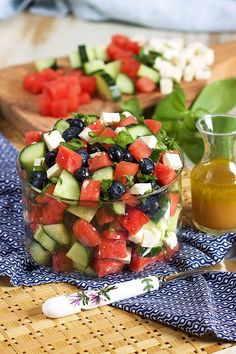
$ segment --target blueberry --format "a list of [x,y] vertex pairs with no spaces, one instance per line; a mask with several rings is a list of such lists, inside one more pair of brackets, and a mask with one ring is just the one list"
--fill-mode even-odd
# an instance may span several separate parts
[[82,149],[82,148],[80,149],[76,149],[75,152],[81,155],[82,159],[82,164],[83,166],[87,166],[89,164],[87,163],[89,155],[86,149]]
[[55,164],[56,156],[57,156],[57,152],[55,151],[50,151],[46,154],[45,158],[45,162],[47,166],[48,168],[49,166],[49,168]]
[[109,189],[108,188],[108,193],[110,200],[117,200],[121,198],[121,197],[125,192],[125,187],[121,182],[117,180],[113,180],[111,185]]
[[123,149],[123,160],[127,162],[134,162],[134,158],[133,157],[129,151],[125,149]]
[[84,181],[84,180],[89,178],[90,176],[90,174],[88,168],[84,167],[82,167],[76,171],[75,175],[76,179],[80,182]]
[[109,146],[108,153],[110,157],[113,162],[118,162],[122,161],[124,153],[123,152],[122,148],[116,145],[112,145],[110,148]]
[[47,181],[47,173],[44,171],[33,171],[30,176],[29,179],[29,183],[36,188],[41,190],[46,185]]
[[95,144],[91,144],[89,147],[89,152],[90,154],[106,150],[101,146],[101,144],[99,143],[93,143]]
[[158,212],[160,208],[160,204],[158,196],[154,195],[142,200],[140,204],[139,203],[138,208],[149,216],[152,217]]
[[161,187],[160,186],[157,181],[158,180],[152,180],[152,181],[148,181],[148,184],[150,182],[152,187],[152,189],[156,189],[157,187]]
[[142,173],[145,174],[152,174],[152,173],[154,170],[155,165],[153,161],[151,159],[147,158],[142,158],[144,159],[141,159],[139,166]]
[[84,128],[84,123],[81,119],[77,118],[71,118],[67,119],[67,121],[70,125],[70,127],[77,127],[81,129],[81,132]]
[[83,130],[77,127],[71,127],[64,131],[64,134],[63,132],[62,136],[66,142],[67,142],[74,138],[79,138],[79,135],[81,132]]

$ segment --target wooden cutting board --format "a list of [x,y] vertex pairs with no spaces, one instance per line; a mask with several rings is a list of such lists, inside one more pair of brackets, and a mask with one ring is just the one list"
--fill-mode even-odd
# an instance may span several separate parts
[[[33,64],[24,64],[5,68],[0,70],[0,109],[3,117],[14,125],[17,129],[23,133],[30,130],[49,130],[56,120],[56,119],[41,116],[38,111],[38,97],[27,93],[22,87],[22,80],[25,74],[33,71]],[[229,77],[236,75],[236,40],[222,44],[218,44],[212,47],[215,50],[216,60],[212,68],[212,81]],[[120,102],[114,103],[95,97],[89,105],[80,106],[79,111],[86,113],[100,113],[104,111],[119,111]],[[187,99],[189,103],[193,100],[206,84],[206,81],[193,81],[190,83],[182,83],[182,86],[186,93]],[[137,94],[141,101],[142,107],[146,108],[154,106],[162,96],[160,92],[158,91],[148,94]],[[67,68],[69,64],[67,59],[60,59],[58,64]],[[124,100],[131,96],[124,96],[123,99]]]

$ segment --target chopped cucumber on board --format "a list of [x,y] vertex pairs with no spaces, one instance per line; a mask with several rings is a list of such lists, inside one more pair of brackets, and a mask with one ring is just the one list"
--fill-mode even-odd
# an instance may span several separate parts
[[80,57],[78,50],[77,52],[74,52],[70,54],[69,55],[70,64],[73,69],[78,69],[82,67],[82,65]]
[[98,45],[93,48],[95,59],[100,59],[104,61],[107,61],[108,59],[107,55],[106,46],[102,45]]
[[45,148],[46,150],[45,143],[43,142],[37,142],[39,143],[32,144],[30,145],[25,147],[21,152],[19,156],[19,160],[21,164],[22,169],[27,170],[32,170],[34,165],[34,162],[36,158],[43,158],[45,155]]
[[103,60],[94,60],[90,62],[86,62],[83,67],[84,67],[84,70],[87,75],[91,75],[97,72],[104,70],[105,64]]
[[78,50],[80,58],[82,64],[86,64],[84,63],[89,62],[93,60],[94,60],[94,54],[92,48],[89,47],[84,45],[79,45],[78,48]]
[[135,86],[133,81],[126,75],[122,73],[119,73],[117,76],[116,81],[117,85],[122,93],[127,94],[134,94],[135,92]]
[[121,98],[121,94],[120,90],[117,85],[115,81],[110,75],[105,72],[101,72],[95,75],[97,84],[97,89],[100,95],[110,101],[115,102],[120,100]]
[[40,72],[45,69],[49,68],[53,69],[57,69],[57,65],[56,60],[55,58],[45,58],[47,59],[42,59],[35,61],[35,67],[38,72]]
[[121,64],[121,61],[117,60],[118,61],[113,61],[106,64],[104,70],[107,73],[113,78],[116,79],[119,73]]
[[147,77],[156,83],[158,83],[160,79],[160,75],[159,72],[154,69],[151,68],[143,64],[141,64],[137,74],[138,74],[139,77]]

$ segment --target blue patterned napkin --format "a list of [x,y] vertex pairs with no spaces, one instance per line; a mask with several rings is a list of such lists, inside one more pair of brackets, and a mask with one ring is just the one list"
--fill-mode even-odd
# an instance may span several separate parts
[[[108,276],[104,279],[93,278],[74,273],[70,275],[56,274],[46,268],[36,265],[28,256],[21,243],[24,236],[20,181],[15,168],[17,152],[0,133],[0,262],[0,275],[9,275],[12,285],[23,285],[27,286],[55,282],[65,282],[77,285],[84,289],[100,287],[106,284],[129,280],[150,274],[167,274],[213,264],[221,261],[236,239],[236,234],[228,233],[216,239],[196,231],[189,227],[182,228],[181,249],[179,254],[173,261],[166,264],[149,266],[146,270],[137,274],[128,272],[113,276]],[[113,304],[119,308],[181,329],[191,334],[202,335],[208,332],[214,333],[219,339],[236,340],[236,273],[229,273],[212,272],[202,275],[197,275],[181,280],[177,280],[167,284],[158,291]]]

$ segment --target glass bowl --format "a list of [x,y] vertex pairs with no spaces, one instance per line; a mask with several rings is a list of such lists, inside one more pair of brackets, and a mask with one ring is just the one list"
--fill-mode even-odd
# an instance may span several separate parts
[[94,202],[89,200],[83,203],[76,200],[60,198],[53,196],[53,185],[43,193],[28,183],[26,172],[22,170],[18,160],[17,169],[22,181],[22,190],[24,209],[25,235],[25,247],[36,263],[52,268],[55,272],[81,272],[100,277],[110,274],[121,272],[125,269],[135,272],[141,271],[146,265],[168,260],[178,253],[179,245],[177,236],[181,223],[182,210],[181,189],[181,173],[183,168],[179,170],[175,179],[170,183],[149,194],[140,197],[129,195],[126,200],[113,202],[107,201]]

